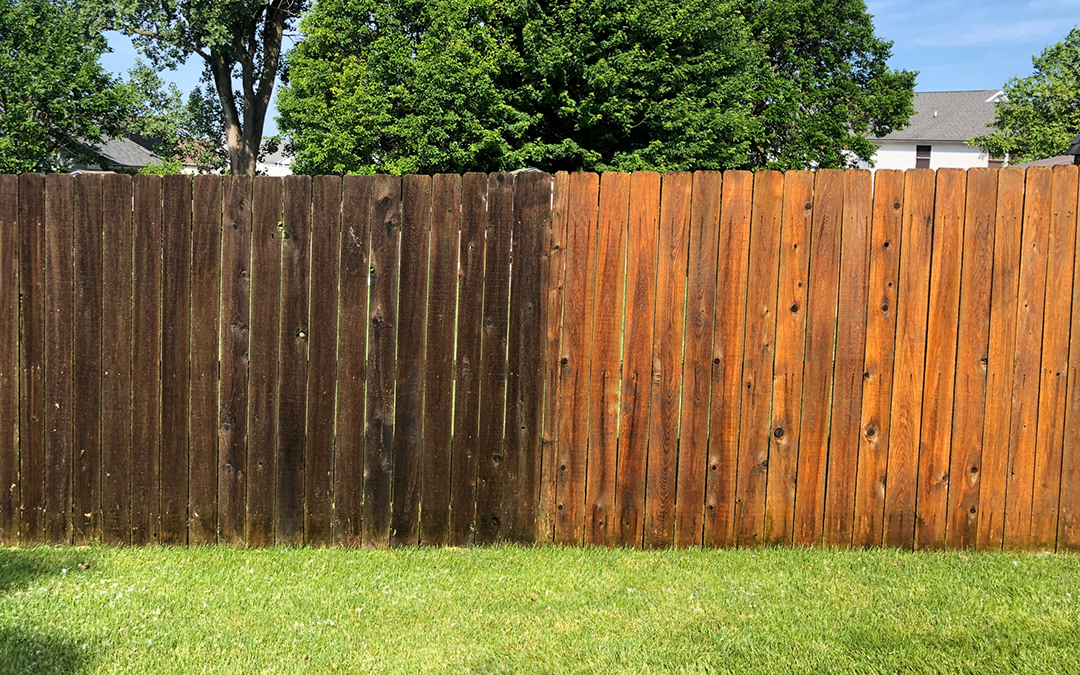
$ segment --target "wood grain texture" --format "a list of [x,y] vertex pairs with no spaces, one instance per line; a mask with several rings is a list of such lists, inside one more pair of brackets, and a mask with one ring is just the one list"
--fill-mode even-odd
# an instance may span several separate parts
[[626,231],[629,216],[630,174],[615,172],[607,172],[601,175],[597,226],[594,286],[589,313],[592,337],[589,398],[589,431],[584,539],[587,544],[612,545],[616,538],[616,481],[620,376],[620,349],[623,327]]
[[581,543],[584,531],[588,432],[588,406],[590,366],[591,324],[588,319],[594,277],[595,235],[598,221],[599,177],[593,174],[575,173],[570,176],[569,211],[566,236],[563,322],[560,345],[559,408],[559,423],[556,455],[558,469],[556,495],[555,543],[564,544]]
[[192,187],[191,281],[190,394],[189,450],[190,468],[188,542],[193,545],[217,542],[218,428],[219,333],[222,220],[222,177],[208,175],[194,176]]
[[19,445],[19,231],[19,183],[17,175],[0,175],[0,544],[16,545],[19,537]]
[[[312,181],[312,212],[310,244],[310,301],[308,326],[308,363],[304,509],[304,542],[313,546],[327,546],[333,543],[334,474],[335,448],[335,410],[337,401],[339,269],[341,243],[342,178],[334,176],[318,176]],[[366,271],[362,271],[362,289],[366,295]]]
[[[375,178],[362,176],[347,176],[342,179],[340,257],[340,304],[338,312],[337,394],[333,516],[334,542],[340,545],[354,547],[362,544],[366,441],[365,413],[367,402],[367,382],[369,321],[370,227],[373,210],[372,197]],[[384,274],[380,258],[379,276]]]
[[762,542],[769,461],[769,444],[772,431],[770,421],[773,365],[775,346],[779,270],[777,263],[780,251],[784,176],[780,172],[767,171],[755,173],[751,229],[746,315],[745,344],[742,369],[743,396],[741,409],[739,447],[736,483],[735,534],[739,546],[753,546]]
[[658,243],[656,306],[654,330],[651,414],[644,530],[644,546],[651,548],[667,547],[673,544],[678,454],[683,343],[693,175],[686,172],[668,172],[663,175],[661,193],[660,227]]
[[915,546],[921,549],[942,549],[945,544],[953,407],[964,227],[966,173],[959,169],[939,169],[937,175],[929,302],[927,329],[918,477],[916,501]]
[[768,454],[767,487],[764,522],[764,542],[771,544],[791,544],[793,535],[797,469],[800,444],[804,354],[806,334],[807,298],[813,210],[814,174],[808,171],[786,173],[784,188],[776,319],[776,344],[772,376],[772,420]]
[[616,544],[637,547],[642,545],[645,508],[648,445],[650,432],[650,411],[653,356],[657,253],[661,183],[660,174],[653,172],[636,172],[630,175],[630,202],[627,235],[626,290],[621,383],[621,413],[618,450],[616,506],[617,511]]
[[1073,273],[1071,292],[1070,339],[1065,400],[1065,415],[1057,539],[1057,550],[1075,552],[1080,550],[1080,482],[1080,237],[1076,237],[1077,250],[1074,254]]
[[705,488],[705,512],[703,542],[705,546],[734,546],[736,542],[734,524],[739,442],[739,428],[742,404],[742,374],[747,295],[753,195],[753,174],[745,171],[729,171],[724,174],[720,214],[715,317],[712,350],[712,382],[709,442]]
[[858,463],[861,434],[861,416],[867,323],[873,190],[871,172],[851,169],[843,174],[844,195],[840,258],[835,356],[827,472],[828,482],[825,488],[823,540],[826,544],[843,547],[851,545],[854,529]]
[[44,541],[44,331],[45,305],[44,283],[45,241],[45,177],[38,174],[24,174],[19,177],[18,229],[19,233],[19,287],[22,298],[19,327],[19,371],[20,393],[19,426],[19,456],[20,496],[19,507],[20,542],[26,544]]
[[994,235],[998,172],[992,169],[968,170],[958,331],[952,445],[949,469],[948,516],[946,530],[947,545],[951,548],[974,548],[977,534],[979,485],[981,464],[989,340],[991,291],[994,256]]
[[886,546],[912,548],[914,539],[916,498],[926,344],[931,255],[933,237],[934,173],[927,169],[908,170],[905,175],[905,194],[902,238],[903,248],[900,264],[897,296],[896,339],[894,362],[883,541]]
[[1009,463],[1018,297],[1022,244],[1022,232],[1025,173],[1023,169],[1008,168],[998,171],[998,194],[996,207],[993,273],[991,296],[986,405],[985,421],[983,431],[977,538],[976,545],[979,550],[1001,550],[1004,532],[1005,496]]
[[220,326],[219,371],[218,461],[218,520],[220,541],[238,545],[246,541],[246,515],[248,428],[248,396],[251,294],[250,279],[252,223],[252,178],[239,176],[223,177]]
[[861,409],[861,433],[855,487],[855,509],[852,546],[876,546],[882,544],[885,503],[896,330],[897,302],[897,287],[899,280],[905,179],[902,171],[880,170],[875,173],[867,315],[866,342],[863,370],[863,393]]

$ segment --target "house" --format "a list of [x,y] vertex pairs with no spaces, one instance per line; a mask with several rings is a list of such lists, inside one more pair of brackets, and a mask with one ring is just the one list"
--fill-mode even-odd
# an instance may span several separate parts
[[875,169],[946,168],[974,168],[981,167],[1000,168],[1007,158],[999,156],[989,156],[978,148],[967,147],[966,140],[989,132],[987,126],[993,122],[995,105],[1005,97],[1002,90],[974,90],[967,91],[917,92],[914,99],[915,114],[911,117],[909,126],[878,139],[871,139],[879,148],[873,159]]
[[145,146],[128,137],[104,137],[99,146],[93,149],[98,156],[98,160],[92,163],[78,162],[72,162],[68,168],[72,171],[92,171],[107,170],[127,172],[134,172],[149,166],[162,166],[165,162]]
[[284,176],[291,175],[291,166],[292,156],[289,152],[288,141],[284,140],[280,140],[271,152],[266,153],[257,163],[257,172],[259,175],[274,176]]

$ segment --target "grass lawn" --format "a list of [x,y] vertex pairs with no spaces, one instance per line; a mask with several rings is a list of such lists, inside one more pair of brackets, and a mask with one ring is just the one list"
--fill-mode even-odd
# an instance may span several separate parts
[[1080,673],[1080,557],[1061,555],[1019,554],[916,554],[885,551],[760,550],[639,552],[623,550],[545,548],[439,549],[372,551],[294,549],[244,550],[214,547],[190,549],[40,548],[25,550],[0,548],[0,672],[7,673],[662,673]]

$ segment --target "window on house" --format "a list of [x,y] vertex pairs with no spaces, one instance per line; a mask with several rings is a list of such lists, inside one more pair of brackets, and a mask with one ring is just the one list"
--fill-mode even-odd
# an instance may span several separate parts
[[916,145],[916,168],[930,168],[931,145]]
[[994,169],[999,169],[1003,167],[1005,159],[1005,157],[1003,154],[999,154],[991,153],[989,156],[988,167]]

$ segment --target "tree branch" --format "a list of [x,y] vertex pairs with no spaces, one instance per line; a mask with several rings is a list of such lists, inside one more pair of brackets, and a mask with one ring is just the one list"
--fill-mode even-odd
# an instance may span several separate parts
[[[123,29],[140,36],[147,37],[163,43],[169,44],[168,40],[159,34],[155,32],[128,26],[124,26]],[[211,57],[203,50],[193,45],[190,48],[192,52],[209,62]]]

